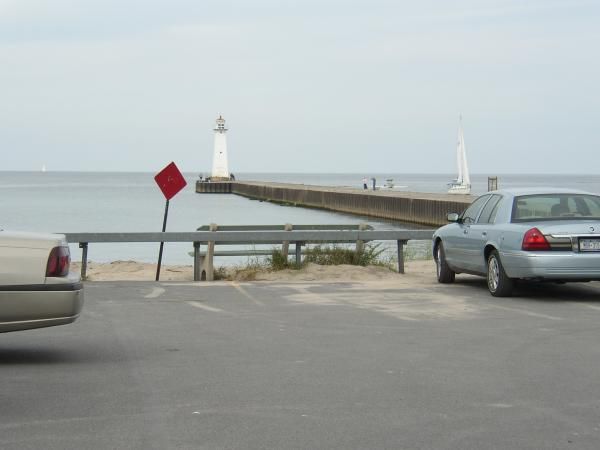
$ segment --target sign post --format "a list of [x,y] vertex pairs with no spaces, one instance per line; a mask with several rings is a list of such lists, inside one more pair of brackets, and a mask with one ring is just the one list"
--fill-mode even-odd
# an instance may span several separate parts
[[[162,230],[163,234],[166,230],[169,204],[170,199],[172,198],[187,185],[185,179],[173,161],[154,177],[156,182],[166,199]],[[159,281],[162,258],[164,242],[160,242],[159,254],[155,281]]]

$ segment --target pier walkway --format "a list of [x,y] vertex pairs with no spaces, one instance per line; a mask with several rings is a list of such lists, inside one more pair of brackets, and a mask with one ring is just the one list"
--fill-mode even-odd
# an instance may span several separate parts
[[447,213],[452,212],[462,212],[473,200],[475,196],[397,191],[383,189],[374,191],[347,187],[321,186],[252,181],[235,181],[231,182],[211,183],[197,182],[196,193],[232,193],[254,199],[292,205],[317,208],[340,212],[393,220],[424,225],[440,226],[447,223]]

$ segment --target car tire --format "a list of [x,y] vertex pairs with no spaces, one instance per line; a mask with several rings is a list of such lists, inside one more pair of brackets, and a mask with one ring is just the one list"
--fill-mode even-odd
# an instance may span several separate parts
[[488,288],[492,296],[499,297],[506,297],[511,296],[515,281],[507,276],[502,265],[498,252],[494,249],[488,257],[487,264],[487,282]]
[[455,273],[448,265],[445,258],[445,252],[443,247],[443,243],[440,241],[436,249],[436,270],[437,278],[438,282],[443,283],[453,283],[455,280]]

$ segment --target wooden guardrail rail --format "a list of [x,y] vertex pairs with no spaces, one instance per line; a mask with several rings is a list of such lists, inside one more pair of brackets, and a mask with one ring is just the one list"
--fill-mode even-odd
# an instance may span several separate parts
[[271,244],[280,245],[286,241],[295,245],[296,255],[296,261],[300,262],[302,246],[308,243],[350,243],[376,241],[397,241],[398,257],[398,273],[404,273],[404,258],[403,249],[405,244],[410,240],[430,240],[434,230],[316,230],[271,231],[219,231],[173,232],[132,232],[84,233],[64,233],[69,243],[79,243],[82,252],[81,277],[85,280],[89,244],[94,243],[171,242],[189,242],[193,244],[194,256],[194,280],[199,282],[202,278],[201,267],[203,262],[200,250],[202,244],[208,246],[210,242],[215,245],[230,244]]

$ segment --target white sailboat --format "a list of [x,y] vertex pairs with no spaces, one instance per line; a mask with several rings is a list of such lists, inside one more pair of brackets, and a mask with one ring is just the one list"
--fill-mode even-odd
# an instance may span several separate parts
[[470,194],[471,188],[470,178],[466,156],[466,152],[462,122],[462,116],[459,120],[458,138],[457,145],[457,158],[458,174],[457,178],[450,183],[448,193],[453,194]]

